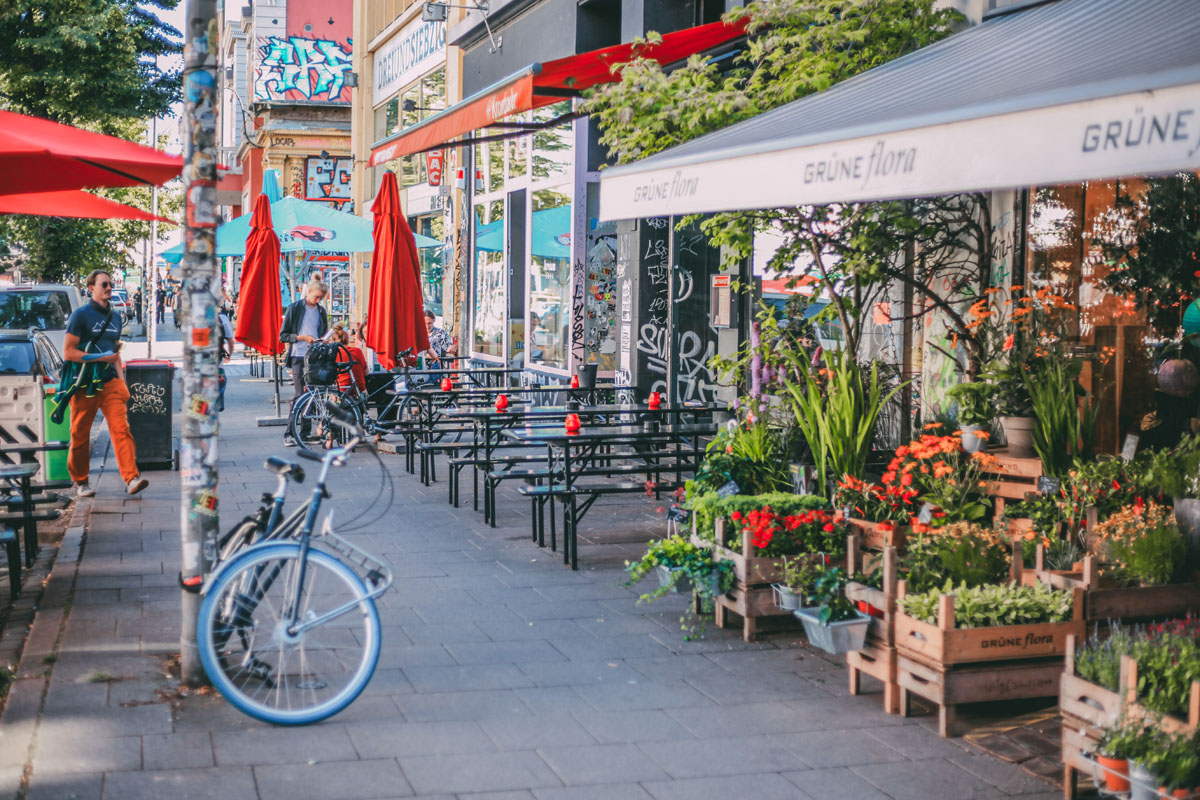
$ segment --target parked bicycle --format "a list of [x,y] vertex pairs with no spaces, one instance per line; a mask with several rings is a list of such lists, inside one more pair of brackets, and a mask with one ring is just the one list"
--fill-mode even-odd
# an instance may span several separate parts
[[[381,629],[375,600],[391,586],[394,577],[388,565],[335,533],[331,514],[327,514],[318,535],[314,535],[323,498],[329,497],[327,478],[331,467],[344,465],[348,454],[367,436],[347,409],[333,404],[330,417],[348,432],[346,445],[321,454],[301,447],[297,455],[321,465],[309,502],[284,517],[283,508],[289,479],[299,483],[305,478],[300,465],[277,458],[268,459],[265,467],[279,478],[275,493],[263,495],[263,506],[256,515],[243,521],[220,541],[221,562],[202,590],[204,597],[197,620],[200,659],[213,685],[236,708],[254,718],[280,725],[304,725],[326,719],[347,707],[363,690],[375,671],[380,651]],[[390,488],[390,476],[380,460],[383,484]]]

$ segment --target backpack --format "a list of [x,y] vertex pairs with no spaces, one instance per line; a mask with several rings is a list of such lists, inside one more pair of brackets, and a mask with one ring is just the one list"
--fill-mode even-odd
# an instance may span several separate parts
[[337,383],[338,367],[338,358],[341,345],[330,342],[319,341],[311,343],[305,358],[305,385],[310,386],[331,386]]

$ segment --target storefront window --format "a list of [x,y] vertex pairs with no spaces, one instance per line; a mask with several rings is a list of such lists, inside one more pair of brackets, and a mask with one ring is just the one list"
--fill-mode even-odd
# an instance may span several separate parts
[[[533,153],[532,176],[535,181],[569,176],[572,164],[572,129],[570,123],[536,131],[533,135]],[[570,112],[570,101],[539,109],[533,113],[535,122],[544,123]]]
[[475,247],[474,312],[473,349],[477,354],[504,358],[504,332],[507,314],[506,272],[504,258],[504,200],[475,205],[476,232]]
[[529,285],[528,342],[529,362],[563,369],[567,367],[569,343],[571,267],[571,201],[572,185],[568,183],[532,192]]
[[[424,308],[440,316],[443,312],[443,289],[444,253],[442,247],[419,247],[417,251],[420,265],[421,285]],[[430,214],[410,218],[410,225],[415,233],[435,239],[440,242],[445,240],[445,217],[441,214]]]
[[[425,76],[376,109],[374,113],[374,130],[376,140],[384,139],[414,125],[446,108],[446,73],[443,67]],[[423,183],[428,179],[424,153],[401,158],[393,167],[402,189]]]
[[525,178],[528,165],[530,142],[531,137],[526,135],[513,138],[507,141],[508,151],[508,177],[514,179]]

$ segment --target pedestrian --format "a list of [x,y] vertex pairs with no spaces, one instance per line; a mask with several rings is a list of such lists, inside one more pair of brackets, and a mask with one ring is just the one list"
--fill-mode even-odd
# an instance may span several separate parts
[[146,488],[149,482],[140,476],[136,461],[136,446],[127,420],[127,406],[130,394],[124,379],[124,365],[119,354],[120,347],[121,319],[111,305],[113,282],[111,275],[103,270],[94,270],[87,278],[91,299],[72,313],[67,323],[63,355],[66,361],[78,365],[78,385],[87,387],[86,391],[77,391],[71,396],[70,446],[68,458],[68,470],[78,497],[89,497],[95,494],[89,483],[89,466],[91,443],[91,428],[97,412],[102,411],[107,424],[119,471],[129,494],[134,495]]
[[357,338],[352,332],[348,332],[340,322],[333,326],[331,341],[342,346],[337,359],[338,369],[338,385],[343,391],[354,390],[362,394],[366,393],[365,373],[366,369],[366,356],[358,345]]
[[225,394],[227,383],[227,378],[224,365],[233,356],[234,344],[234,327],[225,309],[221,309],[217,315],[217,327],[219,364],[218,368],[219,390],[218,412],[225,411]]
[[[287,362],[291,368],[295,394],[292,401],[292,407],[305,390],[304,373],[304,361],[311,344],[324,338],[328,329],[328,319],[326,311],[321,305],[327,293],[326,286],[317,278],[309,282],[305,297],[290,304],[285,313],[279,340],[288,344]],[[284,446],[295,446],[296,442],[289,433],[285,433]],[[302,427],[301,435],[305,437],[309,431]]]
[[143,300],[142,294],[140,287],[135,291],[133,299],[136,318],[139,325],[142,325],[143,308],[142,304]]
[[436,369],[440,364],[440,359],[446,356],[457,356],[457,346],[449,335],[444,329],[435,326],[436,315],[431,310],[426,310],[424,315],[430,346],[429,350],[425,351],[431,358],[432,364]]
[[155,295],[156,309],[155,307],[156,321],[159,324],[163,324],[165,320],[166,295],[160,286]]
[[176,330],[181,329],[182,299],[182,291],[175,291],[173,294],[172,303],[173,325]]

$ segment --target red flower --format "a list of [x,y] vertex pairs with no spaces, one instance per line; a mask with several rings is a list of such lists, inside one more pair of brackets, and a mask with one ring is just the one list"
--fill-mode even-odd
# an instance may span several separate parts
[[731,513],[731,518],[735,521],[739,521],[742,519],[742,515],[740,511],[735,511]]
[[822,530],[827,533],[831,533],[835,530],[835,526],[831,523],[827,523],[823,526]]
[[912,473],[905,473],[900,480],[901,485],[906,487],[911,485],[913,481]]

